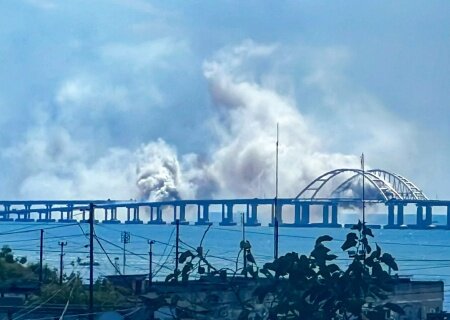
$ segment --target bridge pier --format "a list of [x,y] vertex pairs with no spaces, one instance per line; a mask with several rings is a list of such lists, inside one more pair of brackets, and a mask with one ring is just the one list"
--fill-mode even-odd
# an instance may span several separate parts
[[257,210],[258,204],[254,203],[250,204],[247,204],[246,217],[245,226],[261,226],[261,223],[258,222],[258,217]]
[[[69,204],[68,203],[67,208],[61,208],[60,213],[60,218],[58,221],[58,222],[63,223],[73,223],[77,221],[74,219],[73,218],[73,204]],[[66,218],[64,218],[64,210],[66,213]]]
[[[232,203],[228,203],[225,205],[224,203],[222,206],[222,221],[218,224],[221,226],[235,226],[236,224],[237,223],[233,221],[233,205]],[[225,208],[226,206],[226,210],[225,212]]]
[[[132,207],[127,207],[127,219],[125,222],[125,224],[143,224],[143,222],[144,221],[140,220],[140,207],[138,206],[134,206]],[[133,210],[133,219],[130,219],[131,211],[132,208]]]
[[6,205],[5,203],[4,207],[4,211],[2,213],[2,218],[1,216],[0,221],[13,221],[13,220],[10,216],[10,205]]
[[[195,223],[195,225],[210,225],[213,223],[209,221],[209,204],[204,204],[200,205],[200,203],[197,207],[197,220]],[[222,215],[222,221],[223,219],[223,213]]]
[[432,223],[432,207],[431,205],[427,205],[426,207],[425,220],[425,226],[427,227],[431,225]]
[[310,221],[310,205],[308,204],[302,204],[301,207],[301,225],[309,225]]
[[[178,220],[179,220],[179,224],[183,225],[187,225],[190,223],[185,220],[185,205],[180,205],[179,215]],[[174,205],[173,208],[173,222],[170,223],[173,225],[177,224],[176,223],[177,217],[177,205]]]
[[274,223],[275,221],[274,217],[276,216],[278,221],[278,225],[281,226],[291,226],[288,224],[283,224],[283,204],[277,201],[276,206],[274,202],[274,204],[272,204],[272,221],[269,225],[270,227],[274,227]]
[[153,219],[153,207],[151,207],[151,212],[150,221],[147,223],[150,224],[162,225],[167,223],[162,219],[162,212],[163,214],[162,207],[160,206],[155,206],[156,212],[156,219]]
[[295,203],[294,206],[294,226],[300,226],[302,222],[301,219],[301,207],[299,203]]
[[333,226],[340,227],[340,225],[338,223],[338,205],[336,204],[332,204],[331,207],[332,210],[331,211],[332,216],[331,217],[331,223]]
[[326,226],[330,225],[329,224],[329,206],[327,205],[323,205],[323,224]]
[[388,206],[388,224],[384,227],[387,228],[394,228],[395,226],[394,220],[395,216],[395,209],[394,205],[390,204]]
[[120,224],[121,222],[121,221],[117,219],[117,208],[113,207],[109,209],[110,211],[110,219],[108,219],[108,208],[104,208],[104,214],[105,218],[103,222],[102,220],[102,223],[107,224]]
[[450,229],[450,205],[448,205],[447,208],[447,223],[446,228],[449,229]]
[[51,212],[52,214],[52,205],[50,204],[46,204],[46,207],[44,213],[44,218],[42,218],[42,213],[43,212],[39,211],[39,219],[36,221],[39,222],[55,222],[55,219],[52,219]]
[[397,207],[397,225],[400,226],[404,225],[404,205],[402,204],[398,204]]

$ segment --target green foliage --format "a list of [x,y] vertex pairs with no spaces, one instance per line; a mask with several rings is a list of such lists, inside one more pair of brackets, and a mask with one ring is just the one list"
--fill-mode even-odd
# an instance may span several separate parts
[[6,287],[13,286],[17,284],[28,282],[37,280],[32,270],[25,265],[26,261],[26,257],[15,257],[13,252],[11,248],[7,246],[3,246],[0,251],[0,281],[1,285]]
[[[303,319],[307,320],[330,319],[336,320],[357,319],[366,319],[370,320],[385,319],[387,312],[404,313],[401,307],[390,302],[386,303],[387,294],[393,290],[393,280],[387,270],[399,270],[395,260],[390,254],[384,253],[376,243],[373,249],[368,239],[373,238],[372,230],[359,221],[347,235],[341,249],[348,254],[351,260],[347,268],[343,269],[336,263],[337,255],[333,254],[326,244],[334,239],[328,235],[318,237],[309,255],[290,252],[266,264],[260,270],[251,252],[251,244],[247,241],[241,241],[233,277],[240,274],[255,280],[256,288],[253,293],[254,300],[241,301],[239,289],[233,288],[232,281],[229,281],[230,288],[235,291],[237,299],[241,304],[242,311],[238,319]],[[204,275],[207,267],[209,276],[218,276],[223,280],[227,280],[227,269],[215,269],[207,260],[200,246],[196,251],[190,250],[183,252],[179,257],[180,269],[166,277],[167,282],[186,281],[194,274]],[[170,306],[176,310],[178,316],[188,316],[186,309],[179,307],[185,302],[178,296],[173,296],[169,299],[159,296],[153,303],[159,306]],[[238,270],[238,260],[245,255],[247,264],[244,268]],[[260,311],[261,305],[267,312],[263,317]],[[188,315],[195,318],[195,312]]]
[[[329,235],[322,236],[317,239],[314,247],[309,256],[291,252],[270,263],[266,263],[260,271],[269,281],[257,288],[254,293],[260,303],[264,303],[268,306],[269,318],[274,319],[360,319],[364,313],[364,318],[373,320],[382,318],[388,309],[403,315],[403,311],[398,305],[382,302],[393,288],[392,278],[385,269],[390,268],[394,270],[399,270],[391,254],[382,253],[379,245],[373,252],[367,237],[373,237],[372,231],[360,221],[347,236],[341,247],[343,251],[348,252],[352,259],[347,269],[343,270],[334,262],[337,258],[324,243],[333,240]],[[252,307],[243,310],[243,316],[252,314]]]
[[[88,306],[89,296],[88,288],[84,285],[81,277],[79,273],[72,273],[67,277],[67,281],[61,286],[57,281],[43,285],[39,294],[34,295],[29,302],[32,303],[40,303],[44,302],[48,304],[65,304],[69,299],[71,305]],[[95,282],[94,289],[94,305],[101,310],[113,310],[119,308],[125,308],[131,305],[128,301],[128,297],[132,295],[129,290],[119,287],[115,287],[109,282],[103,279],[100,279]]]

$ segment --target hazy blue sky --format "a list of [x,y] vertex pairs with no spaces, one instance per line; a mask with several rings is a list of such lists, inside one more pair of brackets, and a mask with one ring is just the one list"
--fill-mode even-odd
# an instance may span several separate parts
[[178,192],[182,197],[223,196],[267,196],[273,188],[273,143],[276,121],[281,125],[281,182],[283,195],[295,195],[307,181],[321,172],[340,166],[358,167],[360,153],[365,151],[367,164],[402,174],[418,184],[429,196],[450,199],[450,127],[450,1],[167,1],[117,0],[99,1],[7,0],[0,2],[0,198],[149,197],[156,192]]

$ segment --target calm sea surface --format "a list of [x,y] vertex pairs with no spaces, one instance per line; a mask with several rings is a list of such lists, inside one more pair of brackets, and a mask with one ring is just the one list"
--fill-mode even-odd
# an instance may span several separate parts
[[[103,248],[96,241],[95,246],[95,260],[100,264],[95,269],[96,277],[114,273],[115,269],[112,263],[118,263],[122,272],[123,264],[123,245],[121,241],[121,231],[130,231],[130,242],[126,246],[126,274],[148,273],[149,261],[148,254],[149,250],[148,239],[155,240],[154,250],[154,271],[160,280],[174,268],[175,225],[114,225],[96,224],[95,232]],[[395,257],[400,269],[399,275],[408,275],[417,280],[443,280],[445,285],[445,308],[450,308],[450,232],[446,230],[373,230],[375,237],[372,243],[378,243],[384,252],[390,253]],[[79,272],[86,280],[88,276],[88,267],[77,264],[78,258],[87,261],[88,257],[87,238],[88,224],[66,224],[12,223],[1,222],[0,227],[0,245],[9,245],[18,256],[26,256],[29,262],[38,262],[39,256],[40,228],[44,228],[44,258],[46,263],[54,267],[59,267],[60,241],[66,241],[64,263],[66,273]],[[307,228],[280,228],[280,254],[292,251],[303,253],[309,253],[313,247],[315,238],[324,234],[330,234],[334,239],[330,244],[334,254],[340,256],[339,264],[345,266],[349,261],[339,248],[348,230],[342,229]],[[203,243],[204,251],[208,253],[209,260],[214,266],[234,268],[239,248],[239,243],[242,238],[242,230],[241,226],[225,227],[213,225],[206,234]],[[251,242],[253,253],[260,267],[273,258],[273,229],[269,227],[246,227],[246,239]],[[190,246],[198,247],[207,226],[189,226],[180,225],[181,253]]]

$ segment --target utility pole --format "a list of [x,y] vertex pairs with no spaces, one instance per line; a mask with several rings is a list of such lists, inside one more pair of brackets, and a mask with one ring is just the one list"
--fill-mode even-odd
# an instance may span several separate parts
[[58,242],[61,248],[60,255],[60,273],[59,284],[62,285],[63,281],[63,262],[64,250],[64,246],[68,245],[67,244],[67,240],[66,242]]
[[[365,218],[365,164],[364,153],[362,153],[361,158],[362,181],[362,215],[363,231],[364,231],[366,219]],[[365,266],[366,258],[366,249],[364,244],[364,242],[362,246],[363,250],[363,262]],[[365,232],[363,232],[363,233],[363,237],[365,240],[366,236]]]
[[156,242],[153,240],[148,240],[149,248],[149,283],[148,285],[149,289],[152,285],[153,279],[153,244]]
[[123,275],[125,275],[126,261],[126,244],[130,242],[130,232],[124,231],[121,234],[121,241],[123,244]]
[[94,242],[94,204],[90,202],[89,209],[89,224],[90,228],[89,239],[90,246],[89,244],[90,253],[89,258],[90,256],[90,266],[89,264],[90,269],[89,292],[89,319],[92,320],[94,319],[93,309],[94,299],[94,250],[93,246]]
[[278,207],[278,159],[279,137],[279,125],[277,122],[277,130],[276,151],[276,170],[275,189],[274,210],[274,259],[278,259],[279,243],[279,238]]
[[244,213],[241,213],[242,229],[242,240],[244,244],[243,259],[243,265],[244,275],[246,279],[247,277],[247,250],[245,244],[246,239],[245,236],[245,222]]
[[179,257],[179,225],[180,227],[179,219],[176,219],[176,244],[175,269],[175,281],[178,281],[178,275]]
[[43,282],[43,247],[44,233],[44,229],[41,229],[40,232],[40,252],[39,269],[39,282],[41,286]]

